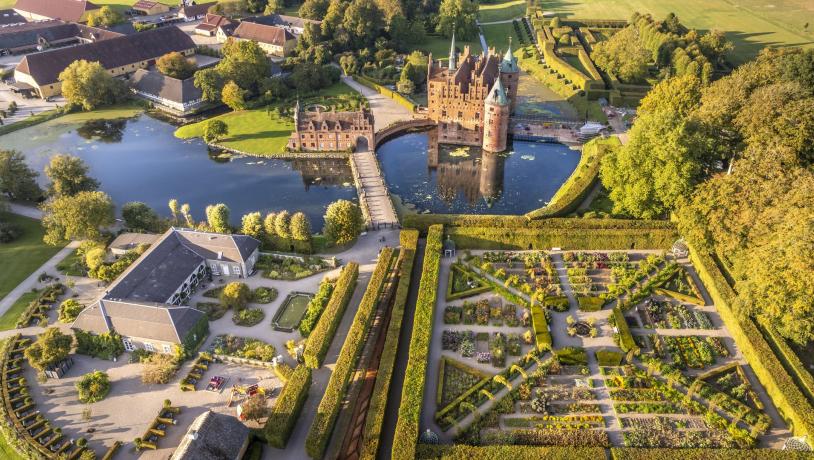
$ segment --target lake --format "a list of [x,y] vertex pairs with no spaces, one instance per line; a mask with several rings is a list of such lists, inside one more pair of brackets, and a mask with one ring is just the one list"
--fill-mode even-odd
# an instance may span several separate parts
[[292,212],[301,211],[307,214],[315,231],[322,228],[324,211],[331,202],[340,199],[358,200],[349,164],[346,160],[285,160],[249,157],[234,157],[225,160],[209,154],[207,147],[200,139],[185,141],[174,137],[175,126],[144,115],[130,119],[103,120],[80,123],[66,123],[57,119],[3,136],[0,140],[3,149],[15,149],[24,153],[30,166],[40,173],[40,184],[48,184],[43,172],[51,156],[58,153],[69,153],[82,158],[89,167],[91,176],[100,181],[102,190],[109,194],[118,208],[127,201],[143,201],[163,216],[169,216],[168,200],[175,197],[181,204],[189,202],[193,215],[198,219],[204,220],[204,207],[214,203],[224,203],[230,208],[232,225],[239,225],[242,214],[255,211],[266,212],[287,209]]
[[418,212],[482,214],[522,214],[544,206],[575,169],[580,159],[580,152],[558,143],[514,142],[504,153],[496,154],[483,151],[479,148],[438,144],[434,130],[412,133],[390,140],[378,147],[377,154],[390,192]]

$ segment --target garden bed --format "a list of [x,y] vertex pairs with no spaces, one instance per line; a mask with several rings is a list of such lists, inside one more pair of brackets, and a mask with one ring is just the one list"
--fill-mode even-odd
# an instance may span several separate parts
[[332,268],[331,264],[324,259],[314,256],[307,256],[299,257],[275,255],[263,254],[255,265],[256,269],[262,271],[262,276],[269,279],[282,280],[298,280]]
[[312,294],[297,292],[290,293],[276,313],[272,320],[272,325],[275,330],[286,332],[292,332],[297,329],[308,308],[308,306],[313,296]]

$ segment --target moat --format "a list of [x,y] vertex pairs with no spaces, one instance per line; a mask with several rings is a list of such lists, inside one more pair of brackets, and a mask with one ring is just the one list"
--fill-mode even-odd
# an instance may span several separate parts
[[3,148],[23,151],[30,166],[39,173],[41,186],[48,183],[43,171],[51,156],[60,153],[77,155],[89,166],[89,174],[100,181],[102,190],[111,196],[118,209],[127,201],[143,201],[162,215],[169,215],[168,202],[173,197],[181,203],[189,203],[196,219],[204,219],[204,208],[209,204],[222,202],[230,207],[232,225],[239,225],[242,214],[255,211],[267,212],[284,209],[306,212],[315,230],[321,230],[326,206],[337,199],[358,199],[350,168],[346,160],[286,160],[250,157],[219,157],[210,155],[204,143],[199,139],[184,141],[174,137],[175,126],[142,114],[138,118],[63,124],[59,119],[3,136]]
[[438,144],[435,132],[431,131],[407,134],[388,141],[378,147],[377,154],[389,191],[418,212],[489,214],[522,214],[545,205],[574,170],[580,159],[580,152],[558,143],[513,142],[505,152],[497,154],[485,152],[481,148]]

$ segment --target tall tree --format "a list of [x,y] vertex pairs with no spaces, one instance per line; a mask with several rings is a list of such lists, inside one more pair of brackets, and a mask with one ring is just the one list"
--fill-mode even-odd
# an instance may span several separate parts
[[257,14],[258,13],[263,13],[266,8],[268,4],[268,0],[246,0],[246,7],[248,12]]
[[66,154],[57,154],[52,157],[49,163],[45,168],[45,173],[51,182],[49,186],[49,194],[53,196],[71,196],[83,191],[93,191],[98,189],[100,185],[98,181],[88,176],[88,166],[78,157]]
[[178,79],[186,79],[193,75],[196,69],[196,65],[179,52],[170,52],[160,57],[156,62],[156,66],[161,73],[170,77]]
[[385,24],[382,11],[378,7],[375,0],[353,0],[345,11],[342,25],[350,34],[356,38],[357,44],[364,46],[372,43],[383,28]]
[[201,90],[203,99],[212,102],[216,102],[221,100],[221,93],[224,83],[224,78],[221,73],[215,68],[209,68],[207,69],[203,69],[195,73],[193,83],[195,87]]
[[276,222],[276,213],[270,212],[265,217],[263,222],[263,226],[265,234],[269,238],[277,236],[275,224]]
[[114,207],[111,199],[107,194],[97,191],[82,191],[74,195],[59,195],[43,204],[42,208],[43,212],[42,224],[45,229],[44,242],[51,245],[58,245],[74,239],[79,240],[87,239],[98,240],[101,236],[100,229],[111,225],[115,222],[114,215]]
[[259,211],[243,215],[241,222],[241,233],[245,235],[251,236],[261,241],[263,237],[263,220]]
[[442,0],[438,16],[437,32],[448,38],[451,37],[454,31],[457,38],[463,40],[468,40],[476,38],[478,34],[477,18],[478,12],[478,5],[477,1],[469,0]]
[[127,228],[138,231],[153,232],[157,232],[161,231],[161,220],[156,212],[143,202],[134,201],[126,203],[122,206],[122,217]]
[[171,212],[173,221],[173,225],[177,225],[179,222],[179,217],[180,213],[177,199],[174,198],[169,200],[168,205]]
[[623,81],[632,82],[641,81],[647,76],[648,66],[652,56],[650,52],[642,46],[635,26],[631,25],[612,35],[610,39],[601,42],[594,47],[591,57],[597,65],[606,72],[614,74]]
[[279,237],[284,238],[291,238],[290,223],[290,214],[287,210],[283,210],[276,214],[275,221],[275,232]]
[[204,131],[203,138],[207,143],[214,143],[218,141],[227,136],[229,132],[228,127],[224,121],[216,119],[208,120],[204,127]]
[[29,167],[25,162],[25,158],[23,154],[17,151],[11,150],[2,150],[0,153],[0,195],[4,195],[11,199],[16,200],[36,201],[42,197],[43,192],[37,183],[36,179],[38,174]]
[[303,18],[317,20],[321,20],[327,13],[329,5],[329,0],[305,0],[300,7],[298,11],[298,15]]
[[222,102],[227,106],[234,111],[244,110],[246,108],[245,95],[245,91],[238,86],[234,81],[230,81],[223,87],[222,94]]
[[311,241],[311,226],[308,217],[302,212],[295,212],[291,218],[290,229],[291,236],[294,240],[303,241]]
[[224,81],[232,81],[243,89],[255,93],[264,77],[268,76],[270,68],[268,59],[265,53],[255,41],[240,41],[229,39],[223,46],[221,50],[223,57],[216,67]]
[[218,204],[210,205],[206,207],[205,212],[208,225],[211,231],[222,233],[231,233],[231,228],[229,224],[230,210],[225,204],[220,203]]
[[57,327],[51,327],[37,337],[37,340],[27,347],[24,353],[30,364],[41,372],[47,368],[60,362],[68,356],[72,347],[73,341],[73,336],[62,333]]
[[103,105],[111,104],[117,101],[123,93],[122,86],[97,62],[89,62],[85,60],[78,60],[73,62],[60,73],[58,78],[61,83],[61,91],[66,100],[71,104],[81,107],[89,111]]
[[91,12],[87,18],[87,25],[93,27],[109,27],[126,21],[124,17],[106,4],[99,9]]
[[347,200],[339,200],[330,204],[325,215],[325,225],[324,232],[326,236],[338,244],[345,244],[354,240],[361,232],[364,222],[361,210],[357,204]]

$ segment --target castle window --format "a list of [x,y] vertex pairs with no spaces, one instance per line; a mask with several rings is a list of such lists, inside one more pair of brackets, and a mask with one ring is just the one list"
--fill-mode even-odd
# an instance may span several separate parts
[[475,119],[479,119],[479,112],[476,112],[474,116]]
[[464,112],[460,111],[458,113],[458,118],[463,118],[463,113]]

